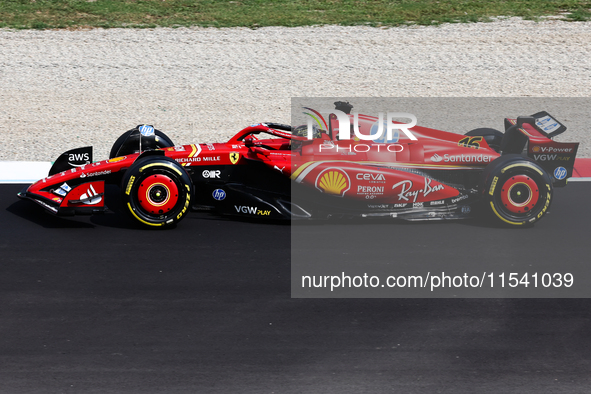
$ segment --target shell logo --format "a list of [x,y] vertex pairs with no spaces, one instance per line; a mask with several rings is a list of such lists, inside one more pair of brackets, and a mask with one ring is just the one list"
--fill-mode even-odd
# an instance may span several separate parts
[[316,180],[316,188],[323,192],[323,193],[341,196],[344,196],[345,192],[350,189],[351,183],[349,176],[346,172],[338,168],[328,168],[321,172],[318,176]]
[[114,163],[122,161],[126,159],[128,157],[124,156],[121,156],[123,157],[118,157],[107,160],[107,163]]
[[534,146],[532,149],[533,152],[538,152],[540,151],[540,147],[538,146]]

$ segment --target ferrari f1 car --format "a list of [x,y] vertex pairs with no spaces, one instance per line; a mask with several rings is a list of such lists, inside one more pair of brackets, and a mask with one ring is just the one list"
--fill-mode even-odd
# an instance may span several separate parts
[[54,163],[48,176],[22,190],[17,196],[33,201],[55,215],[93,214],[105,211],[106,185],[118,185],[125,211],[143,225],[161,227],[174,225],[183,219],[190,210],[202,210],[245,217],[274,219],[389,216],[407,220],[435,220],[468,218],[479,205],[500,221],[515,226],[533,224],[547,213],[553,198],[553,188],[564,186],[572,174],[578,143],[558,143],[551,138],[565,131],[566,127],[546,112],[505,120],[505,132],[486,128],[473,130],[463,135],[417,126],[393,131],[381,117],[351,114],[351,104],[336,102],[337,108],[320,127],[294,127],[273,123],[261,123],[246,127],[225,143],[174,145],[170,138],[150,125],[141,125],[123,134],[113,145],[109,159],[93,162],[92,147],[77,148],[63,153]]

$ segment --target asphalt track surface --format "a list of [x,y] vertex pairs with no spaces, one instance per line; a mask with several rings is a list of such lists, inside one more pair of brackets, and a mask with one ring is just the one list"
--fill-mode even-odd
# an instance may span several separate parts
[[[114,214],[61,220],[43,213],[41,208],[15,198],[22,185],[0,185],[0,393],[438,393],[588,393],[591,386],[591,301],[584,299],[290,299],[290,225],[255,223],[191,214],[176,229],[164,231],[145,230]],[[569,223],[559,231],[571,231],[573,238],[588,230],[588,213],[571,215],[573,209],[583,203],[591,190],[591,183],[578,183],[557,191],[552,213],[545,221],[560,216]],[[444,224],[424,227],[445,234]]]

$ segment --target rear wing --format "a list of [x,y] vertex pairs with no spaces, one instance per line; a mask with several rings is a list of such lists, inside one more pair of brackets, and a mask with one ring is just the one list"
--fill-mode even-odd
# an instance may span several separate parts
[[565,143],[557,142],[552,139],[566,131],[567,127],[545,111],[541,111],[531,116],[519,117],[515,119],[505,119],[505,133],[500,148],[501,154],[517,153],[526,155],[538,163],[551,177],[553,181],[553,185],[558,187],[565,186],[568,178],[572,176],[575,158],[580,143]]

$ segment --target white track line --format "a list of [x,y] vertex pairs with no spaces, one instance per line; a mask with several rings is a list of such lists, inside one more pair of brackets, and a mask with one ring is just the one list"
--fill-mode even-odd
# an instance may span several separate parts
[[[51,162],[37,162],[15,161],[0,161],[0,184],[24,184],[33,183],[47,176],[52,164]],[[591,177],[579,177],[577,178],[569,178],[568,182],[591,182]]]
[[52,164],[51,162],[39,162],[17,161],[0,161],[0,184],[33,183],[47,176]]

